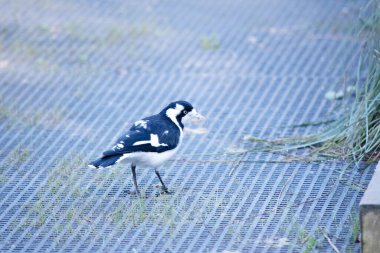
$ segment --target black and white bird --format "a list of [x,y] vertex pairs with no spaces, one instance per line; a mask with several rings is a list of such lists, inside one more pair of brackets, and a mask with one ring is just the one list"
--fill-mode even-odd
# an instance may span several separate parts
[[190,103],[185,101],[177,101],[171,103],[167,106],[158,114],[136,121],[131,128],[118,139],[115,145],[111,149],[104,152],[100,158],[90,163],[89,167],[94,168],[107,167],[122,162],[130,163],[133,177],[133,181],[137,194],[141,196],[138,187],[136,177],[136,166],[142,166],[153,167],[158,178],[162,185],[162,189],[165,193],[169,193],[168,189],[165,185],[157,169],[161,165],[172,157],[177,151],[182,142],[184,126],[182,122],[183,119],[191,119],[197,121],[203,121],[204,117],[196,111]]

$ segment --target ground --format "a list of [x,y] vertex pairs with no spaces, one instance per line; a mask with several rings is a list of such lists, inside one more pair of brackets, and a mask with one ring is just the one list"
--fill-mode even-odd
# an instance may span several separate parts
[[[255,152],[250,137],[269,139],[317,132],[322,126],[295,127],[303,123],[333,119],[341,112],[342,102],[332,95],[355,83],[363,39],[354,35],[362,1],[293,0],[243,1],[179,1],[169,0],[131,1],[15,0],[1,2],[0,39],[0,251],[24,252],[28,251],[185,252],[334,252],[332,243],[342,252],[357,252],[360,246],[354,243],[359,232],[358,203],[372,175],[373,168],[356,168],[343,161],[308,161],[304,151],[288,153]],[[139,199],[126,193],[133,188],[129,166],[120,166],[98,170],[86,168],[85,164],[113,145],[113,141],[134,121],[158,112],[172,100],[189,100],[208,120],[204,126],[190,126],[177,158],[159,169],[165,182],[174,194],[157,196],[159,183],[152,168],[138,168],[138,181],[147,198]]]

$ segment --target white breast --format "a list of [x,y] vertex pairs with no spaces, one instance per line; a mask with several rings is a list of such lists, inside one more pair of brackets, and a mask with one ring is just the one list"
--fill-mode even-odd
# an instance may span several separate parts
[[175,149],[166,151],[161,153],[151,152],[138,152],[126,154],[121,157],[117,162],[119,163],[122,162],[133,163],[137,165],[138,166],[142,166],[153,167],[155,168],[160,166],[174,156],[178,149],[178,145]]

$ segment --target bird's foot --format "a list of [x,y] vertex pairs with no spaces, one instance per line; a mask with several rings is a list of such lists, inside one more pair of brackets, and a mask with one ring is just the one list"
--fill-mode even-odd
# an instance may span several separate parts
[[139,192],[141,191],[134,191],[128,190],[124,190],[124,194],[125,193],[129,195],[138,197],[142,198],[144,196]]
[[156,185],[156,187],[160,189],[160,192],[156,194],[156,196],[165,195],[172,195],[175,193],[170,191],[169,191],[167,187],[165,186]]

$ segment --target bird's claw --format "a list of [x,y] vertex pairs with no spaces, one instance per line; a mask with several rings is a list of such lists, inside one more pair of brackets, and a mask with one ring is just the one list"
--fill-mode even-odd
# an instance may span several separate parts
[[141,197],[139,198],[143,197],[141,193],[139,192],[141,191],[137,191],[125,190],[124,192],[129,195],[134,196]]
[[175,193],[170,191],[169,191],[167,187],[161,186],[159,187],[161,191],[156,194],[156,196],[165,195],[172,195]]

